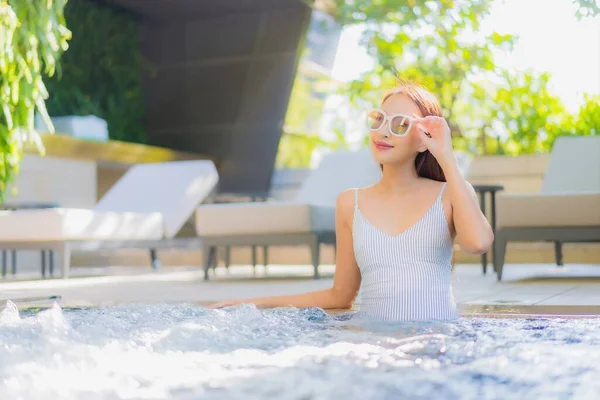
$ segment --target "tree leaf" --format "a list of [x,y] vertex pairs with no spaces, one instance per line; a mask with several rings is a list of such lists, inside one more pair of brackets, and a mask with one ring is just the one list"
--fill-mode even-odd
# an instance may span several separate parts
[[42,75],[53,72],[62,52],[59,42],[64,43],[67,39],[68,30],[64,24],[63,11],[66,0],[27,1],[17,0],[0,1],[0,101],[4,119],[0,118],[0,202],[3,200],[6,188],[17,172],[22,153],[22,141],[27,140],[36,143],[39,147],[41,140],[34,130],[34,119],[36,106],[47,117],[44,102],[47,93],[42,82]]

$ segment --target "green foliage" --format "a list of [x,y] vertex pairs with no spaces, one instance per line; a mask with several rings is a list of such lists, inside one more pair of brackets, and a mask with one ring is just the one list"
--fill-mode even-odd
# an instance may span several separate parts
[[[337,0],[337,19],[344,24],[362,23],[367,27],[362,41],[376,62],[375,68],[347,85],[345,91],[355,103],[365,101],[371,105],[379,103],[383,90],[394,86],[397,78],[408,79],[422,84],[434,93],[440,102],[453,133],[455,148],[475,153],[521,154],[550,150],[557,136],[571,134],[598,134],[599,107],[590,96],[578,115],[570,115],[563,104],[548,88],[549,75],[498,70],[493,55],[494,50],[511,51],[516,40],[513,36],[493,33],[479,42],[474,39],[474,33],[480,31],[482,22],[489,13],[493,0],[444,0],[435,2],[428,0],[355,0],[350,2]],[[599,14],[597,1],[577,0],[586,15]]]
[[129,142],[144,143],[145,139],[142,123],[144,108],[142,96],[142,80],[145,64],[141,54],[140,44],[141,40],[137,23],[132,15],[100,3],[87,0],[77,0],[69,3],[65,10],[65,16],[73,35],[69,50],[62,59],[62,74],[46,82],[50,96],[47,102],[48,112],[53,116],[76,115],[88,115],[93,114],[107,121],[110,138]]
[[323,88],[323,80],[316,76],[312,76],[301,69],[294,82],[285,121],[285,126],[287,131],[304,132],[315,132],[318,128],[318,121],[324,109],[324,102],[323,95],[326,88]]
[[488,80],[472,82],[471,91],[459,103],[460,124],[464,129],[467,146],[461,149],[475,153],[520,155],[551,151],[553,144],[557,137],[567,135],[600,135],[600,96],[584,95],[584,102],[576,113],[570,113],[559,98],[549,91],[550,74],[546,73],[538,74],[529,72],[501,71],[498,74],[499,81],[493,84]]
[[320,124],[324,109],[324,100],[327,94],[335,91],[335,83],[328,77],[311,69],[310,64],[301,66],[293,87],[287,112],[283,134],[280,140],[276,161],[276,167],[303,168],[310,167],[315,151],[324,150],[348,149],[352,146],[345,137],[345,125],[340,118],[333,121],[332,128],[329,134],[330,140],[319,136]]
[[334,136],[334,140],[326,140],[315,134],[284,132],[280,142],[277,156],[276,167],[280,168],[284,167],[291,168],[305,168],[310,167],[314,152],[318,150],[337,150],[350,148],[343,131],[338,128],[334,128],[333,132]]
[[594,135],[600,135],[600,95],[586,95],[584,97],[584,103],[581,105],[577,114],[574,118],[572,131],[571,132],[572,134],[589,136]]
[[276,167],[294,167],[301,168],[310,166],[313,154],[317,149],[332,149],[347,148],[348,144],[345,140],[343,129],[339,126],[334,126],[333,132],[334,140],[325,140],[318,135],[319,124],[324,108],[324,97],[331,89],[331,83],[328,79],[317,72],[311,71],[309,64],[301,67],[294,83],[286,117],[283,135],[280,140],[276,161]]
[[508,136],[503,142],[503,147],[507,153],[515,155],[523,153],[547,152],[551,150],[554,140],[569,117],[568,111],[559,98],[551,94],[548,89],[549,74],[542,74],[538,76],[528,73],[517,75],[506,72],[502,75],[505,81],[504,85],[498,88],[492,98],[493,104],[490,118],[491,122],[498,121],[504,128]]
[[455,135],[462,135],[461,129],[454,119],[456,102],[468,85],[469,80],[474,74],[495,71],[492,49],[511,49],[515,39],[512,35],[493,33],[482,42],[475,42],[473,33],[481,30],[481,22],[489,13],[492,0],[470,0],[433,2],[428,0],[383,0],[375,2],[365,0],[346,2],[338,1],[340,9],[338,16],[344,23],[355,23],[366,22],[368,27],[364,36],[364,43],[377,63],[376,68],[350,84],[347,90],[352,99],[361,98],[378,103],[382,87],[392,87],[398,77],[421,83],[437,96]]
[[314,126],[314,122],[318,120],[323,110],[324,102],[314,91],[315,81],[300,70],[293,85],[285,121],[284,130],[279,145],[275,164],[278,167],[305,167],[310,165],[312,155],[315,149],[322,145],[322,141],[316,133],[317,127]]
[[576,14],[577,18],[580,19],[587,17],[594,17],[600,14],[600,0],[573,0],[573,3],[577,5],[577,9]]
[[284,132],[279,144],[276,162],[276,167],[281,168],[285,167],[290,168],[302,168],[309,167],[311,163],[313,153],[318,149],[327,146],[327,142],[315,134]]
[[546,74],[523,73],[503,71],[499,72],[500,83],[491,86],[489,81],[471,83],[473,91],[468,95],[461,114],[466,122],[462,123],[467,135],[477,147],[469,150],[476,152],[518,155],[528,153],[546,152],[550,150],[555,139],[569,122],[571,116],[559,98],[552,94],[548,88],[550,76]]
[[40,139],[34,128],[34,117],[36,110],[45,120],[47,125],[52,129],[44,101],[49,95],[42,79],[43,75],[51,76],[59,69],[58,61],[61,55],[68,47],[68,41],[71,37],[71,32],[67,29],[63,12],[67,0],[47,0],[41,1],[19,0],[0,0],[0,188],[0,201],[3,200],[7,185],[17,173],[24,143],[34,143],[42,153],[43,147]]

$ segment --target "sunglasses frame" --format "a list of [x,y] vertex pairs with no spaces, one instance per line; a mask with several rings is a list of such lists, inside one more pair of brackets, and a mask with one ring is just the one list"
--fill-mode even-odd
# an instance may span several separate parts
[[[398,113],[389,115],[383,110],[379,108],[373,108],[368,111],[367,116],[367,120],[368,122],[369,115],[373,112],[380,112],[384,117],[382,124],[377,128],[373,128],[368,126],[369,131],[375,131],[381,129],[388,121],[388,129],[391,134],[397,137],[404,137],[412,130],[414,118],[406,114],[402,113]],[[408,127],[405,133],[401,134],[396,134],[398,133],[393,132],[391,124],[392,120],[397,117],[403,117],[407,119],[409,123]]]

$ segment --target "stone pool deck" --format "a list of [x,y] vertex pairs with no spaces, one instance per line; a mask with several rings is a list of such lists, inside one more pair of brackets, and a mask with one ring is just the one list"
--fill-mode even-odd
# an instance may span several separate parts
[[[204,304],[225,299],[300,293],[330,287],[332,280],[333,266],[322,266],[322,279],[316,281],[311,278],[312,268],[305,266],[268,266],[269,275],[265,277],[262,267],[257,267],[258,275],[253,277],[251,268],[235,266],[228,272],[221,268],[216,277],[205,283],[201,269],[188,267],[168,267],[158,271],[136,267],[74,268],[71,279],[51,279],[39,280],[34,273],[21,275],[21,279],[8,278],[0,281],[0,304],[7,300],[14,300],[21,305],[36,304],[38,298],[60,297],[59,304],[65,307],[96,306],[132,303],[195,303]],[[456,265],[454,277],[454,292],[458,305],[464,313],[479,312],[511,312],[575,314],[600,314],[600,265],[570,265],[560,268],[553,265],[535,264],[520,265],[512,264],[506,266],[503,281],[498,283],[494,273],[482,274],[480,264]],[[28,304],[27,299],[36,300]]]

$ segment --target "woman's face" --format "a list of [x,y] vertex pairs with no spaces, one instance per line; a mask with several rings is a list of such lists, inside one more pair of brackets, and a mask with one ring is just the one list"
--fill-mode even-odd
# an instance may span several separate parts
[[[425,150],[416,127],[410,119],[415,116],[423,117],[418,107],[411,99],[402,94],[394,94],[387,98],[379,108],[384,113],[371,113],[369,120],[370,129],[370,145],[371,151],[376,162],[383,165],[388,164],[401,164],[413,160],[417,153]],[[405,115],[391,119],[392,130],[398,133],[403,134],[403,136],[393,135],[390,130],[390,119],[386,119],[396,114],[401,114]]]

